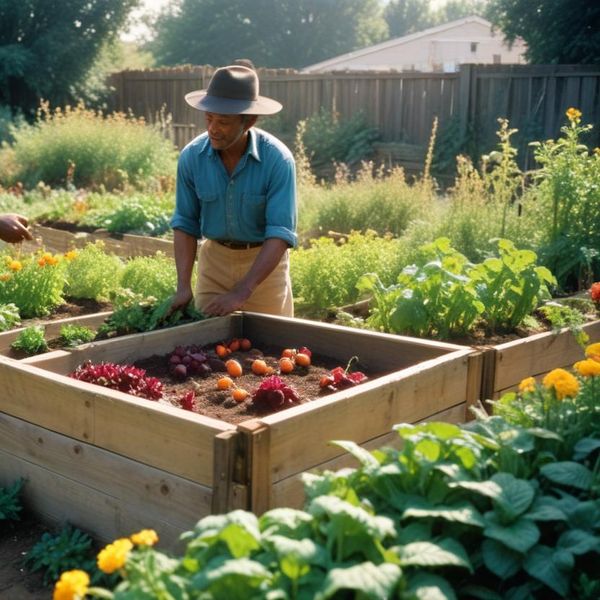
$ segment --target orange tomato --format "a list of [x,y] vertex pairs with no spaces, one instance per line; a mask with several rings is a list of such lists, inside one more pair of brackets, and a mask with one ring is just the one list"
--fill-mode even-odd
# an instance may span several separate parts
[[299,366],[306,367],[310,366],[311,362],[311,358],[306,354],[302,353],[298,353],[295,357],[295,361]]
[[239,403],[243,402],[249,395],[249,392],[242,388],[237,388],[232,391],[232,396],[233,400]]
[[232,377],[240,377],[243,372],[242,366],[236,359],[230,359],[225,362],[225,364],[228,374]]
[[292,358],[295,356],[296,352],[294,349],[287,348],[282,351],[281,357],[284,358]]
[[226,390],[231,388],[234,384],[232,379],[229,377],[222,377],[218,379],[217,384],[218,389],[222,390]]
[[240,348],[240,341],[236,338],[235,338],[228,344],[229,349],[231,352],[235,352],[239,350]]
[[252,346],[252,344],[250,340],[246,338],[244,338],[240,340],[240,346],[241,350],[246,351],[250,350]]
[[257,375],[263,375],[267,374],[270,368],[263,359],[255,359],[252,363],[251,368],[253,373]]
[[219,358],[223,358],[230,354],[230,350],[229,349],[226,345],[222,344],[217,344],[215,350],[216,353]]
[[279,360],[279,366],[280,372],[285,374],[290,373],[293,371],[294,367],[294,363],[291,358],[284,357]]

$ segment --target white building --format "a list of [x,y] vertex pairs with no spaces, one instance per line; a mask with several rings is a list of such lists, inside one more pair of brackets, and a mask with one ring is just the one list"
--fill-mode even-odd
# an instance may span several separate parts
[[504,41],[501,31],[492,32],[492,23],[478,16],[470,16],[419,32],[348,53],[306,67],[300,72],[315,73],[338,71],[384,71],[389,70],[400,71],[447,72],[457,71],[460,64],[526,64],[523,54],[527,47],[521,39],[516,39],[511,49]]

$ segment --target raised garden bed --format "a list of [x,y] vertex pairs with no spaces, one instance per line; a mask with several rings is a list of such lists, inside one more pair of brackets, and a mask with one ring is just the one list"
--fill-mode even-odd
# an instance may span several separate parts
[[66,252],[74,248],[82,248],[88,244],[103,241],[106,252],[116,254],[122,257],[151,256],[160,251],[169,256],[173,256],[173,242],[169,240],[147,236],[127,234],[112,234],[105,230],[97,230],[92,232],[78,231],[73,231],[34,224],[31,229],[36,242],[24,242],[25,248],[34,250],[40,248],[36,240],[40,240],[43,247],[54,252]]
[[[315,322],[238,312],[231,316],[89,344],[70,351],[58,351],[20,361],[0,357],[0,372],[5,392],[0,400],[0,480],[5,483],[22,476],[29,478],[24,490],[29,505],[50,521],[68,520],[106,541],[142,527],[155,527],[167,545],[173,545],[181,532],[209,513],[241,508],[260,512],[274,506],[300,506],[303,500],[301,474],[307,471],[338,466],[351,459],[343,451],[327,444],[333,439],[349,439],[372,448],[396,441],[392,428],[395,423],[436,419],[457,422],[465,421],[467,404],[477,399],[480,386],[480,363],[472,358],[473,350],[454,345],[363,331]],[[364,371],[384,374],[362,384],[276,413],[231,423],[68,378],[68,374],[85,361],[128,363],[170,352],[175,345],[210,344],[236,337],[250,339],[256,347],[309,347],[315,353],[345,365],[350,355],[358,355]]]

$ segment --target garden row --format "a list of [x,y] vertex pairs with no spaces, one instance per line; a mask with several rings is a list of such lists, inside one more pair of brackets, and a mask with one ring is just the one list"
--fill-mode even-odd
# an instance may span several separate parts
[[[397,436],[390,432],[394,424],[434,420],[461,423],[469,418],[468,406],[512,388],[529,375],[539,376],[556,367],[571,366],[583,353],[570,331],[542,334],[523,340],[482,349],[349,328],[329,324],[246,313],[241,313],[160,330],[115,338],[17,360],[0,357],[3,392],[0,402],[1,486],[24,476],[26,501],[44,520],[71,521],[105,540],[153,524],[166,546],[174,546],[180,532],[207,514],[241,508],[260,513],[277,506],[300,507],[304,499],[301,480],[304,472],[342,467],[349,459],[339,447],[328,445],[331,440],[352,440],[370,449],[394,443]],[[361,370],[369,376],[365,382],[323,395],[316,393],[311,400],[271,414],[252,414],[232,424],[226,417],[216,418],[74,379],[69,375],[86,362],[132,364],[150,357],[168,355],[177,347],[195,346],[206,348],[230,339],[249,339],[255,348],[311,348],[316,369],[318,356],[344,368],[355,355]],[[592,341],[600,339],[600,321],[584,326]]]

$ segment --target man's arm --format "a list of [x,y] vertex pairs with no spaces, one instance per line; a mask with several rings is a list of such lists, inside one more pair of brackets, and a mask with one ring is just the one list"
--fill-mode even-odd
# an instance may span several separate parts
[[271,238],[266,240],[248,272],[229,292],[217,296],[207,304],[203,312],[216,316],[226,315],[240,308],[251,295],[255,288],[275,269],[289,245],[283,240],[278,238]]
[[9,243],[16,243],[21,242],[25,239],[30,240],[34,239],[31,233],[27,228],[28,224],[27,218],[21,215],[9,213],[9,214],[0,215],[0,239]]
[[172,302],[172,309],[176,309],[187,305],[193,297],[193,293],[191,283],[191,279],[197,251],[197,241],[196,237],[190,235],[179,229],[174,229],[174,253],[177,272],[177,290]]

